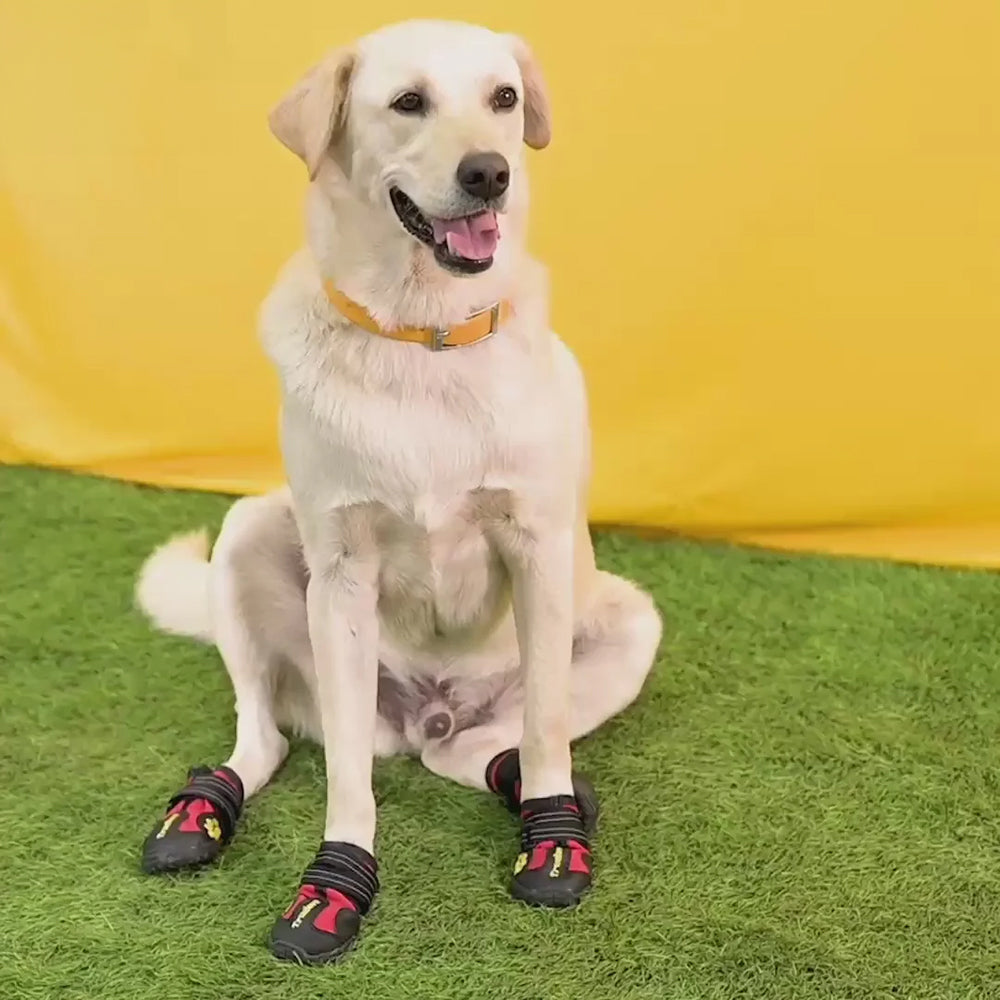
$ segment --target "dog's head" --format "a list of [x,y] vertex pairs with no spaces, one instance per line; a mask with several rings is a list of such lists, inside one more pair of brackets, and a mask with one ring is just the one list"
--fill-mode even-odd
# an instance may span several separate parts
[[335,52],[311,70],[272,112],[269,124],[279,140],[304,160],[315,187],[334,204],[344,203],[372,242],[401,241],[409,252],[431,256],[437,267],[454,274],[479,274],[491,268],[505,241],[521,242],[527,194],[522,161],[524,145],[542,149],[550,140],[549,106],[540,73],[528,48],[517,38],[462,24],[418,21],[397,25],[369,35],[352,48]]

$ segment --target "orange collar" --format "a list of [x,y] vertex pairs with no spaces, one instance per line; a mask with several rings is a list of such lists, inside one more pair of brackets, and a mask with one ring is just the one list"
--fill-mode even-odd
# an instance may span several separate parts
[[437,351],[473,345],[489,339],[497,330],[500,324],[511,315],[512,309],[509,301],[502,301],[473,314],[464,322],[449,328],[401,328],[389,330],[382,328],[364,307],[352,300],[337,289],[331,281],[326,281],[324,286],[328,299],[341,315],[355,325],[373,334],[397,341],[422,344],[432,350]]

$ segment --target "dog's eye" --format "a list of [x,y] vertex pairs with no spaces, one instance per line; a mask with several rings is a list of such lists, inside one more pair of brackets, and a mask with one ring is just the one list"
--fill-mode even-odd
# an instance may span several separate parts
[[401,114],[414,115],[422,114],[426,111],[427,105],[426,99],[421,93],[413,91],[404,93],[391,102],[390,107]]
[[510,110],[517,104],[518,96],[513,87],[507,86],[503,86],[498,88],[493,94],[491,100],[491,104],[494,110]]

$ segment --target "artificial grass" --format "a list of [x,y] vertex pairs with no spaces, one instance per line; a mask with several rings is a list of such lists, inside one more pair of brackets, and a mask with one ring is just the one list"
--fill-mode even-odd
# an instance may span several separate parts
[[229,685],[214,650],[151,632],[131,607],[132,576],[149,548],[175,530],[218,521],[228,501],[29,470],[0,469],[0,705],[0,997],[11,1000],[307,1000],[336,997],[447,1000],[734,1000],[991,998],[1000,995],[1000,700],[998,688],[1000,580],[996,575],[778,555],[696,544],[640,542],[618,534],[597,536],[599,561],[650,587],[668,620],[662,655],[638,704],[579,746],[576,761],[597,781],[604,805],[595,892],[575,914],[535,913],[508,900],[505,885],[516,842],[516,824],[494,800],[439,780],[408,759],[377,765],[383,892],[358,950],[339,966],[307,970],[272,960],[262,941],[320,839],[323,816],[322,759],[317,747],[299,743],[271,785],[250,803],[240,831],[220,865],[198,877],[154,880],[137,872],[138,846],[189,764],[227,755],[233,721]]

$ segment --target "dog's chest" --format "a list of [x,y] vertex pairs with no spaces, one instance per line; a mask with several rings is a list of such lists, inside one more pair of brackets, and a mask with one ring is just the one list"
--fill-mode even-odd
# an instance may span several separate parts
[[410,516],[388,513],[382,515],[380,533],[379,613],[384,626],[399,641],[414,648],[425,648],[446,639],[471,639],[491,630],[508,609],[510,589],[506,570],[491,541],[475,490],[450,497],[427,495],[416,499]]
[[[391,379],[381,368],[379,385],[332,363],[307,368],[314,376],[301,383],[302,368],[284,367],[283,453],[309,558],[316,564],[337,556],[344,527],[356,516],[371,527],[378,568],[379,611],[383,629],[409,648],[473,644],[503,620],[510,606],[510,587],[505,568],[493,543],[498,514],[490,499],[504,493],[517,497],[545,487],[551,477],[563,475],[567,446],[561,431],[560,406],[549,385],[527,361],[518,343],[497,338],[468,355],[409,352],[404,366],[393,353]],[[380,352],[384,346],[373,342],[367,346]]]

